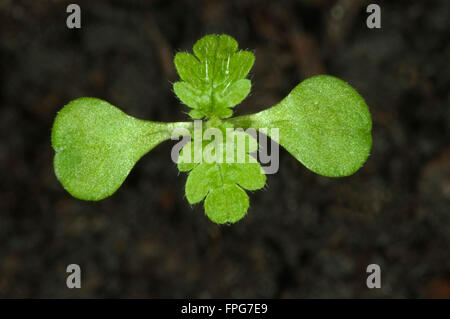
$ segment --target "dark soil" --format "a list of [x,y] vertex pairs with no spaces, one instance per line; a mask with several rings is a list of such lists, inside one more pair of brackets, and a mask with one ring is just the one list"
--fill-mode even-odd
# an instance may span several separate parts
[[[291,298],[314,297],[450,297],[450,66],[450,2],[446,0],[424,1],[378,1],[382,9],[382,29],[366,28],[366,1],[305,0],[301,1],[145,1],[141,0],[77,1],[82,10],[82,29],[70,31],[66,26],[66,6],[73,1],[0,1],[0,297],[257,297]],[[52,162],[54,153],[50,144],[51,126],[57,111],[70,100],[82,96],[94,96],[107,100],[133,116],[154,121],[187,120],[186,109],[174,96],[171,83],[178,79],[173,64],[173,55],[180,50],[190,50],[196,40],[207,33],[227,33],[236,38],[241,47],[254,50],[256,62],[251,74],[253,94],[235,110],[240,115],[269,107],[282,99],[300,81],[315,74],[326,73],[342,78],[356,88],[366,100],[373,117],[373,148],[369,160],[354,176],[334,179],[319,176],[309,171],[285,151],[281,151],[279,173],[268,177],[267,189],[250,194],[251,207],[246,218],[230,227],[212,224],[204,214],[202,205],[190,206],[184,197],[185,174],[180,174],[170,158],[171,142],[162,143],[139,162],[121,188],[111,197],[99,202],[86,202],[71,197],[55,178]],[[380,264],[382,273],[382,288],[369,290],[366,286],[366,266],[372,263]],[[66,266],[72,263],[80,264],[82,271],[82,289],[66,288]]]

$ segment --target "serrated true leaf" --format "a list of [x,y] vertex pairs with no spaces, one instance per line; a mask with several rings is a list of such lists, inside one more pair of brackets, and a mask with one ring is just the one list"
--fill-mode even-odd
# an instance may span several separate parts
[[371,131],[372,125],[370,113],[364,99],[347,83],[337,78],[326,75],[319,75],[307,79],[294,88],[288,96],[275,106],[256,114],[238,117],[228,121],[234,125],[242,127],[265,128],[279,128],[279,143],[308,168],[314,172],[325,176],[334,177],[347,176],[352,174],[361,167],[368,157],[372,144]]
[[199,119],[205,117],[213,117],[226,118],[232,115],[231,108],[240,103],[249,94],[251,86],[250,80],[245,79],[254,62],[254,55],[247,51],[237,51],[238,45],[234,39],[227,35],[207,35],[196,42],[193,49],[195,56],[185,52],[177,53],[174,60],[176,68],[182,81],[174,83],[174,91],[181,102],[194,109],[189,113],[192,118]]
[[235,223],[244,217],[249,207],[249,200],[248,196],[244,190],[238,186],[227,184],[220,188],[213,189],[206,199],[204,207],[206,215],[214,222],[219,224],[230,223]]
[[[256,141],[252,136],[240,131],[235,131],[231,133],[230,140],[215,144],[216,141],[204,141],[200,146],[193,141],[184,146],[180,153],[178,165],[180,171],[190,171],[187,180],[185,190],[187,199],[192,205],[205,199],[205,212],[210,219],[217,223],[233,223],[241,219],[246,214],[248,207],[248,197],[243,189],[252,190],[260,189],[265,185],[266,177],[260,165],[250,154],[258,149]],[[221,149],[221,161],[208,161],[208,157],[204,154],[210,145],[214,145],[214,151]],[[194,157],[197,152],[202,152],[199,163],[194,163]],[[191,154],[189,158],[184,157],[186,152]],[[230,144],[231,139],[234,139],[234,143]],[[239,145],[245,145],[241,149]]]
[[100,200],[113,194],[123,182],[136,162],[146,153],[161,142],[170,138],[171,129],[174,127],[174,123],[161,123],[139,120],[128,115],[107,102],[96,98],[85,98],[75,99],[65,106],[57,115],[52,130],[52,145],[55,151],[54,166],[56,176],[70,194],[77,198],[87,200]]

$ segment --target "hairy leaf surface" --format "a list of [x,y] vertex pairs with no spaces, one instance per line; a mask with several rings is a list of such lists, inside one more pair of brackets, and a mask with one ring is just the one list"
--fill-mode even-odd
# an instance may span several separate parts
[[326,75],[318,75],[305,80],[292,90],[288,96],[275,106],[256,114],[238,117],[228,121],[233,124],[241,127],[266,128],[279,128],[279,143],[304,165],[314,172],[325,176],[336,177],[351,175],[362,166],[367,159],[372,145],[371,131],[372,125],[370,113],[364,99],[347,83],[337,78]]
[[174,83],[174,92],[182,102],[193,109],[189,114],[193,118],[198,119],[215,116],[221,118],[227,118],[233,114],[231,108],[240,103],[250,93],[251,83],[246,77],[254,62],[254,55],[248,51],[238,51],[238,44],[233,38],[227,35],[207,35],[196,42],[193,48],[195,56],[185,52],[177,53],[174,61],[176,68],[182,81]]
[[128,115],[107,102],[96,98],[85,98],[75,99],[65,106],[58,114],[53,125],[52,136],[52,145],[55,151],[54,166],[56,176],[70,194],[80,199],[89,200],[100,200],[113,194],[123,182],[136,162],[145,154],[161,142],[170,138],[170,132],[175,123],[161,123],[139,120]]
[[[192,205],[206,198],[204,206],[207,216],[213,221],[220,224],[236,222],[245,216],[249,205],[249,198],[243,189],[256,190],[261,188],[265,185],[266,177],[260,165],[249,153],[257,151],[257,141],[245,132],[235,131],[232,138],[236,141],[233,146],[228,142],[206,141],[199,145],[192,141],[185,145],[180,153],[178,166],[181,171],[190,171],[187,180],[185,190],[187,199]],[[220,149],[220,154],[210,160],[207,155],[206,150],[213,144],[214,157]],[[194,163],[194,155],[201,153],[200,162]],[[191,154],[187,161],[185,156],[186,152]],[[240,146],[242,142],[246,144],[240,150]]]

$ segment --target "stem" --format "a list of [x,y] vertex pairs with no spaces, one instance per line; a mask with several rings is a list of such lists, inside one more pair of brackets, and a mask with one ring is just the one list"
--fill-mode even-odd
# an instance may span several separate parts
[[218,117],[214,115],[207,120],[206,125],[207,128],[212,127],[217,128],[222,124],[222,120]]
[[170,122],[165,124],[167,124],[167,128],[170,132],[171,131],[176,128],[184,128],[190,130],[192,130],[193,126],[193,122]]
[[244,115],[233,118],[226,120],[229,124],[230,122],[236,129],[236,127],[244,129],[253,128],[257,129],[258,127],[257,123],[259,122],[255,120],[255,118],[258,113],[254,114]]

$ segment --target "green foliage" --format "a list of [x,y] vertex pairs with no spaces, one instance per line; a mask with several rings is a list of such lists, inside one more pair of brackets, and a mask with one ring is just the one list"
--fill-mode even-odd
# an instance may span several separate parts
[[371,117],[367,106],[362,97],[347,83],[337,78],[326,75],[319,75],[307,79],[294,88],[288,96],[275,106],[256,114],[230,119],[231,123],[240,127],[267,128],[279,128],[279,143],[308,168],[318,174],[330,177],[338,177],[351,175],[361,167],[368,157],[372,143],[371,132],[372,126]]
[[216,116],[220,118],[229,118],[233,113],[230,108],[240,103],[250,93],[251,81],[245,78],[253,65],[255,56],[249,51],[237,51],[238,47],[237,41],[227,35],[208,35],[197,41],[193,48],[194,55],[183,52],[177,53],[174,60],[175,65],[180,77],[184,81],[176,82],[173,87],[175,94],[183,103],[192,108],[189,114],[193,119]]
[[[55,151],[54,167],[57,178],[68,192],[76,198],[87,200],[100,200],[113,194],[121,185],[137,161],[144,155],[160,143],[170,138],[173,130],[177,128],[185,128],[192,140],[183,147],[179,155],[178,170],[188,173],[185,191],[188,202],[194,204],[203,201],[206,214],[212,221],[220,224],[237,222],[248,212],[249,200],[245,190],[253,191],[264,187],[266,178],[261,166],[251,155],[258,147],[256,140],[245,132],[235,130],[230,139],[223,140],[214,135],[209,140],[199,139],[205,132],[204,128],[196,129],[192,122],[162,123],[139,120],[130,116],[108,103],[97,98],[79,98],[66,105],[57,115],[52,129],[52,145]],[[204,127],[213,128],[219,133],[231,128],[270,129],[266,132],[274,138],[271,129],[279,129],[279,143],[309,169],[324,176],[335,177],[352,175],[367,160],[371,147],[371,116],[363,98],[346,82],[328,75],[320,75],[307,79],[294,88],[288,96],[276,105],[259,113],[233,118],[231,108],[240,103],[250,92],[251,84],[246,77],[254,62],[253,53],[246,51],[238,51],[238,44],[232,37],[225,35],[208,35],[197,41],[193,49],[194,55],[182,52],[175,55],[175,65],[182,81],[174,83],[174,92],[182,102],[191,108],[190,116],[195,119],[205,119]],[[240,138],[246,141],[243,151],[233,142]],[[232,156],[235,162],[228,161]]]
[[164,140],[170,139],[173,124],[144,121],[131,117],[109,103],[96,98],[83,97],[72,101],[61,110],[56,117],[52,132],[52,145],[56,153],[54,159],[54,169],[57,177],[69,193],[74,197],[85,200],[100,200],[113,194],[121,185],[137,161],[144,155]]
[[[217,223],[233,223],[239,220],[246,214],[249,204],[248,196],[243,189],[252,190],[260,189],[265,185],[266,177],[260,165],[249,153],[257,151],[257,141],[251,136],[241,131],[234,131],[229,141],[221,141],[213,140],[212,142],[196,145],[195,140],[186,144],[180,152],[178,166],[180,171],[190,171],[185,187],[186,197],[189,203],[194,204],[200,202],[206,197],[204,208],[207,215],[211,220]],[[238,148],[240,138],[246,144],[241,155]],[[196,154],[201,154],[201,160],[196,163],[192,160]],[[186,154],[190,154],[187,161],[184,161]],[[212,152],[206,152],[209,146]],[[225,159],[233,157],[233,161]],[[213,156],[208,157],[209,153]]]

